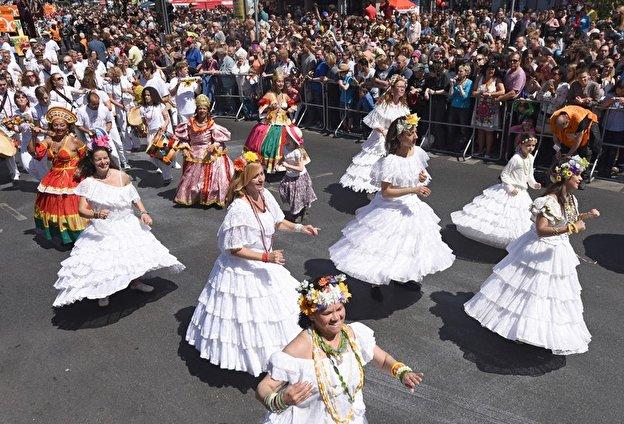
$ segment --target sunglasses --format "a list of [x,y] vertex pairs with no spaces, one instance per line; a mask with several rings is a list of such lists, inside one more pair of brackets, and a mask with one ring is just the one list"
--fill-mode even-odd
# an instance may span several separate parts
[[516,63],[519,62],[519,59],[510,59],[511,64],[512,63]]

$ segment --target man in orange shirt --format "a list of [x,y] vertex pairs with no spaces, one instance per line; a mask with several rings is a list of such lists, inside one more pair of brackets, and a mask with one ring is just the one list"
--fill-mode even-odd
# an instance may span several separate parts
[[364,14],[370,21],[374,21],[375,20],[377,15],[377,11],[375,7],[372,2],[369,1],[364,9]]

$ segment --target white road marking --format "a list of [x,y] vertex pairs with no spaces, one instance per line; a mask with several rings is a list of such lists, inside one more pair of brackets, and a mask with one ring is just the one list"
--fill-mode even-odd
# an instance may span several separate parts
[[334,174],[330,172],[329,173],[325,173],[314,176],[311,178],[320,178],[328,176],[333,176]]
[[6,203],[0,203],[0,209],[4,210],[13,216],[16,220],[21,221],[27,220],[28,218],[17,211]]

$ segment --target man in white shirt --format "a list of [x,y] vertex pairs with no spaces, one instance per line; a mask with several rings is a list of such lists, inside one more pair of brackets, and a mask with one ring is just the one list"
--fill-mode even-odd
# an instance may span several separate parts
[[76,125],[79,130],[83,132],[86,140],[89,141],[91,137],[95,134],[94,130],[97,128],[104,129],[107,133],[109,137],[109,147],[111,150],[111,155],[119,166],[120,163],[125,169],[126,163],[126,159],[122,148],[118,150],[118,145],[121,145],[121,140],[115,140],[112,135],[112,131],[114,119],[111,111],[104,105],[100,102],[100,98],[98,94],[94,92],[89,92],[87,99],[87,103],[79,108],[77,112],[77,120]]
[[80,85],[80,79],[75,65],[71,56],[65,55],[63,58],[63,73],[65,80],[66,85],[71,87],[78,88]]
[[50,38],[50,34],[48,31],[44,31],[42,34],[45,47],[44,54],[44,58],[49,59],[52,64],[58,65],[58,55],[60,48],[57,42]]
[[177,76],[170,80],[170,93],[174,98],[177,111],[178,124],[187,122],[190,117],[194,115],[195,111],[195,96],[201,92],[201,84],[200,80],[189,77],[189,69],[186,61],[179,61],[175,67]]
[[88,61],[84,60],[82,54],[74,50],[69,50],[68,54],[71,58],[74,64],[75,73],[79,81],[83,79],[85,70],[88,65]]
[[39,74],[39,78],[43,85],[47,82],[53,74],[63,74],[61,70],[58,66],[51,63],[49,59],[45,58],[41,61],[41,66]]
[[[0,75],[0,119],[13,116],[18,109],[14,102],[14,92],[8,89],[8,82],[6,77]],[[19,180],[20,175],[14,156],[6,158],[6,162],[13,180]]]
[[122,76],[122,71],[118,67],[114,67],[109,70],[110,81],[106,82],[104,86],[104,90],[107,94],[114,107],[114,117],[122,140],[122,144],[126,144],[123,148],[130,151],[132,147],[132,138],[131,129],[127,123],[127,113],[134,105],[133,85]]

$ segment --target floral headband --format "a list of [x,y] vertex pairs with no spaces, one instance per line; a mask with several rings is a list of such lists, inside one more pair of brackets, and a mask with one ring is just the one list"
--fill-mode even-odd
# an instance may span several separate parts
[[306,280],[302,281],[297,290],[300,294],[298,301],[301,310],[307,317],[318,311],[321,311],[334,304],[339,303],[347,303],[351,295],[345,282],[347,277],[343,274],[339,274],[334,276],[330,275],[320,278],[318,282],[320,289],[316,289],[313,283]]
[[399,119],[397,123],[397,133],[400,134],[418,125],[420,119],[417,114],[411,114],[406,116]]
[[254,152],[248,151],[245,152],[234,160],[234,167],[235,171],[242,172],[244,171],[246,166],[251,163],[259,162],[259,156]]
[[575,155],[566,162],[556,167],[555,168],[550,178],[552,182],[559,182],[567,180],[573,175],[580,175],[589,166],[589,162],[587,159],[583,158],[578,155]]

